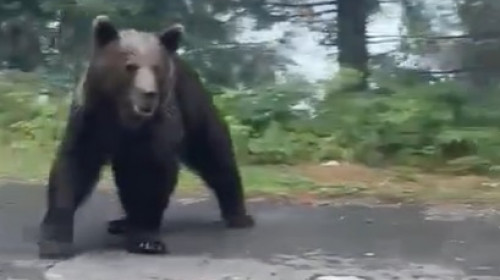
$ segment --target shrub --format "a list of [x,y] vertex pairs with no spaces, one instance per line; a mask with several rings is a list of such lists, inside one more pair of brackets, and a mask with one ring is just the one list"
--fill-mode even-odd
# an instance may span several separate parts
[[[455,172],[487,172],[498,169],[500,162],[500,114],[498,110],[498,98],[489,98],[488,108],[473,99],[471,94],[452,82],[414,83],[387,78],[376,81],[379,88],[362,92],[354,92],[349,89],[358,76],[351,71],[341,71],[338,75],[322,84],[314,84],[292,77],[289,82],[270,87],[239,91],[227,89],[214,96],[216,104],[229,125],[237,157],[242,163],[261,164],[291,164],[332,160],[355,161],[372,165],[397,164],[415,166],[433,170],[440,168]],[[19,149],[38,148],[53,149],[58,140],[65,122],[67,103],[59,97],[51,97],[47,104],[37,103],[38,90],[44,88],[44,82],[31,75],[23,76],[11,74],[0,76],[0,139],[11,147]],[[318,85],[323,85],[326,95],[320,99],[317,94]],[[305,102],[306,106],[302,108],[296,106]]]

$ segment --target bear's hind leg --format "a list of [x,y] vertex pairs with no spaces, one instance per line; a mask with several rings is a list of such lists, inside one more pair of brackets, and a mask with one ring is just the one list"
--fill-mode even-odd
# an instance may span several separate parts
[[132,157],[123,157],[114,159],[112,163],[112,168],[121,203],[126,215],[126,218],[110,221],[108,225],[108,232],[116,222],[123,227],[116,233],[126,233],[126,250],[132,253],[145,254],[164,254],[168,251],[165,243],[161,240],[160,229],[164,210],[167,208],[169,200],[177,182],[178,170],[178,164],[173,160],[165,162],[141,156],[140,159]]

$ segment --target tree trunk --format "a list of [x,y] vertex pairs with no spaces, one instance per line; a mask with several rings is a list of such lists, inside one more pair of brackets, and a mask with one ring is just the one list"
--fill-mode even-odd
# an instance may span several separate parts
[[369,58],[366,39],[366,23],[368,15],[368,0],[338,0],[337,5],[338,9],[337,14],[337,19],[338,29],[337,40],[339,53],[338,56],[338,62],[341,67],[346,67],[354,69],[358,71],[362,74],[362,78],[360,82],[354,90],[362,90],[367,88],[368,68],[368,62]]
[[42,62],[42,57],[40,44],[37,32],[33,25],[33,20],[29,14],[23,14],[2,22],[0,33],[4,46],[4,53],[1,54],[7,63],[9,68],[12,68],[27,72],[32,71]]

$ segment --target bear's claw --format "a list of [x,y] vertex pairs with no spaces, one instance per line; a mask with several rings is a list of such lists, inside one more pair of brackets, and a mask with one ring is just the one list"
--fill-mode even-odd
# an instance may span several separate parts
[[229,228],[248,228],[253,227],[255,226],[255,222],[254,218],[250,215],[238,215],[236,216],[226,217],[224,218],[226,226]]
[[168,254],[169,252],[166,245],[158,236],[154,235],[141,235],[143,236],[129,235],[127,242],[126,249],[129,253],[140,254],[159,255]]

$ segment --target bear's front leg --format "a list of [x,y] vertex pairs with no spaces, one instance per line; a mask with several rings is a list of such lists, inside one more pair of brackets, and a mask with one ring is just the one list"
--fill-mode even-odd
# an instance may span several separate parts
[[48,192],[48,208],[41,224],[41,228],[39,246],[39,256],[42,258],[67,258],[73,255],[73,232],[74,216],[75,212],[85,200],[92,190],[99,177],[100,162],[93,158],[75,155],[61,154],[55,161],[49,177]]
[[163,214],[168,205],[170,196],[174,189],[177,182],[179,168],[176,160],[161,161],[152,156],[137,154],[122,154],[113,159],[112,167],[116,185],[122,206],[126,214],[126,217],[118,220],[108,222],[108,231],[115,234],[125,234],[126,239],[126,243],[125,247],[128,252],[140,254],[165,254],[169,252],[166,243],[162,240],[160,232]]
[[93,189],[99,178],[100,171],[104,161],[103,153],[95,148],[95,138],[91,137],[96,135],[83,121],[81,114],[72,112],[63,140],[50,171],[48,183],[48,207],[40,226],[39,257],[53,259],[67,258],[73,256],[73,227],[75,211],[81,206]]

